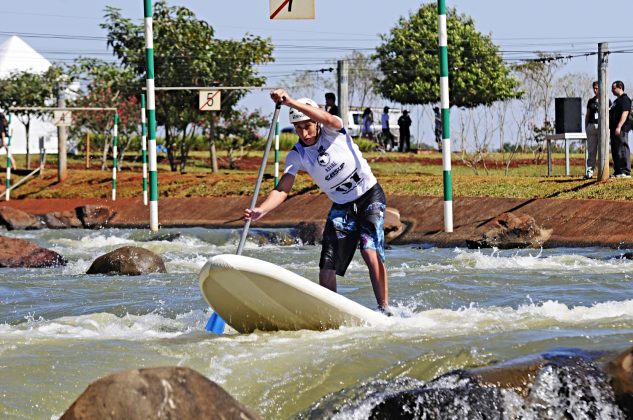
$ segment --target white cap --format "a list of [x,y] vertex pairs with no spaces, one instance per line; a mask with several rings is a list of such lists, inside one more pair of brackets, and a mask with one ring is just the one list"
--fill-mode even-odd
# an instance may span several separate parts
[[[312,119],[306,115],[298,110],[293,108],[289,108],[289,119],[291,123],[294,123],[304,121]],[[318,108],[319,108],[318,104],[313,100],[309,98],[301,98],[296,100],[297,102]]]

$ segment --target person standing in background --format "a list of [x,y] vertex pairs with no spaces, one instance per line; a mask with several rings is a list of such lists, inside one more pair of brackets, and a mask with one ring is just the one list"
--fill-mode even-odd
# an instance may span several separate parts
[[[599,119],[599,85],[598,81],[594,81],[592,85],[594,96],[588,100],[585,118],[585,130],[587,138],[587,142],[586,146],[587,150],[587,158],[585,179],[592,179],[596,162],[597,150],[599,142],[599,131],[598,127]],[[611,101],[609,101],[609,106],[611,106]]]
[[325,106],[325,110],[332,115],[339,116],[340,118],[340,112],[338,107],[336,104],[336,97],[334,93],[332,92],[327,92],[325,95],[325,99],[326,103]]
[[434,107],[433,109],[435,117],[434,120],[434,127],[435,141],[437,145],[438,149],[438,150],[441,154],[442,150],[442,121],[439,109],[439,107]]
[[8,144],[9,138],[8,140],[9,132],[9,123],[5,115],[0,113],[0,147],[4,148],[9,156],[11,164],[11,168],[16,169],[16,163],[14,157],[10,154]]
[[399,117],[397,122],[399,127],[399,152],[406,152],[410,151],[410,127],[412,122],[407,110],[404,110],[401,116]]
[[628,142],[628,133],[631,129],[631,124],[628,119],[628,115],[631,110],[631,100],[624,91],[625,87],[623,82],[618,80],[613,83],[611,88],[612,92],[616,97],[611,106],[609,112],[610,142],[614,169],[613,178],[631,178],[631,172],[630,149]]
[[362,130],[361,135],[370,139],[373,139],[373,125],[374,121],[372,109],[366,107],[362,115]]
[[381,116],[381,125],[382,131],[385,150],[388,151],[392,149],[395,145],[395,138],[391,132],[389,126],[389,107],[385,105],[383,112]]

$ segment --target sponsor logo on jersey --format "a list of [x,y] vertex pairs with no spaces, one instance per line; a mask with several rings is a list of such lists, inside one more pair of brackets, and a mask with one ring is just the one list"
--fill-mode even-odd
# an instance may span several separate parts
[[343,181],[337,185],[331,188],[343,194],[346,194],[355,189],[358,185],[362,183],[364,179],[358,174],[357,170],[353,170],[355,171],[350,175]]
[[321,145],[318,150],[319,155],[318,156],[317,160],[320,166],[327,166],[330,162],[330,156]]
[[338,175],[345,165],[345,163],[341,163],[340,165],[325,177],[325,180],[328,181],[332,179]]

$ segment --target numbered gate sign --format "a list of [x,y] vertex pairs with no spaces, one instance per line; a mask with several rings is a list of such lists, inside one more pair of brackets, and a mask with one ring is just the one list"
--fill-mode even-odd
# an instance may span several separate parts
[[270,19],[315,19],[315,4],[314,0],[269,0],[270,10]]
[[221,109],[221,94],[219,90],[199,90],[199,111],[217,111]]
[[62,126],[67,127],[71,125],[72,123],[72,115],[71,111],[63,111],[57,110],[55,111],[54,112],[54,124],[57,126]]

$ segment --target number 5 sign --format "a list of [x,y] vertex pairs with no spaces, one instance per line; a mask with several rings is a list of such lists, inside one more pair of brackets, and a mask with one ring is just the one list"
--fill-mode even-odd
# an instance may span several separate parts
[[221,109],[221,99],[220,90],[211,90],[213,91],[205,90],[199,90],[199,111],[216,111]]
[[315,11],[314,0],[269,0],[270,8],[270,19],[315,19]]

